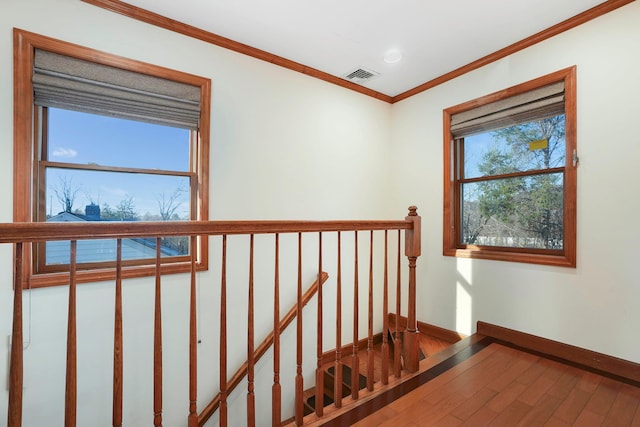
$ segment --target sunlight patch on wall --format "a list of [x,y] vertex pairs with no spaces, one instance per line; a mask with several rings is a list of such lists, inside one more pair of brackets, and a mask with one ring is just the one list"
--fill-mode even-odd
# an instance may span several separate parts
[[472,263],[470,259],[456,259],[457,263],[456,273],[457,277],[456,282],[456,331],[468,335],[472,334],[473,330],[473,304],[472,281]]

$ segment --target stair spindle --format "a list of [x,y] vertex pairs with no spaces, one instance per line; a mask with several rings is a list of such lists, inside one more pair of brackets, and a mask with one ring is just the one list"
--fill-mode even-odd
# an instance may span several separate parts
[[72,240],[70,244],[70,277],[69,290],[68,313],[67,346],[66,373],[65,404],[65,427],[76,427],[77,398],[77,344],[76,291],[77,251],[77,240]]
[[189,330],[189,408],[188,427],[197,427],[198,423],[197,406],[197,317],[197,285],[196,278],[197,240],[196,236],[189,236],[190,250],[190,285]]
[[[317,363],[316,370],[315,407],[315,412],[316,416],[321,417],[323,416],[324,389],[324,371],[322,367],[323,339],[323,299],[322,286],[319,285],[317,293]],[[319,242],[318,247],[318,283],[321,283],[322,271],[322,235],[321,231],[318,235]]]
[[341,343],[342,339],[341,335],[342,331],[342,289],[341,258],[341,232],[338,231],[337,236],[337,274],[336,297],[336,346],[334,367],[335,371],[334,392],[334,400],[336,408],[342,408],[342,395],[343,379],[341,363],[342,356],[341,351]]
[[302,341],[303,334],[302,325],[302,310],[303,306],[302,301],[302,233],[298,233],[297,286],[297,296],[296,341],[296,371],[295,394],[295,421],[297,426],[303,425],[304,407],[303,397],[304,387],[302,369],[302,354],[303,356]]
[[156,240],[155,286],[154,328],[154,360],[153,364],[154,394],[153,402],[154,412],[154,426],[158,427],[162,427],[162,331],[161,292],[161,239],[159,236]]
[[228,422],[227,387],[227,333],[227,312],[226,281],[227,251],[227,234],[222,236],[222,250],[221,273],[220,301],[220,375],[220,393],[219,416],[219,426],[226,427]]
[[381,373],[382,385],[388,385],[389,369],[389,357],[388,336],[389,332],[388,311],[388,238],[388,230],[384,230],[384,248],[383,293],[383,312],[382,316],[383,320],[383,329],[381,351],[382,360],[381,363]]
[[354,238],[355,253],[354,254],[354,280],[353,297],[354,301],[353,306],[353,339],[351,377],[351,395],[354,400],[358,399],[359,393],[359,369],[358,344],[358,328],[359,306],[358,271],[358,231],[355,231]]
[[369,254],[369,273],[368,296],[368,311],[367,315],[368,321],[367,356],[367,391],[373,391],[374,379],[374,360],[373,337],[373,261],[373,230],[370,231]]
[[9,396],[7,422],[8,427],[20,427],[22,423],[23,371],[23,334],[22,315],[22,291],[23,255],[23,242],[18,242],[15,246],[14,287],[13,316],[11,350],[10,370],[9,375]]
[[122,312],[122,239],[118,238],[116,242],[116,270],[115,293],[114,335],[113,373],[113,391],[112,414],[112,423],[114,427],[122,427],[123,391],[123,335]]
[[[273,364],[274,374],[274,383],[272,387],[272,427],[281,426],[281,395],[280,372],[280,336],[281,332],[280,327],[280,294],[279,271],[279,234],[275,233],[275,255],[274,278],[274,303],[273,320],[274,324],[273,333],[273,346],[274,360]],[[320,286],[320,281],[317,285]]]
[[401,356],[402,346],[401,342],[402,338],[402,334],[400,330],[400,325],[399,321],[401,314],[401,230],[398,230],[397,241],[397,260],[396,264],[397,268],[396,283],[396,315],[395,320],[394,343],[394,373],[395,377],[400,378],[401,376]]
[[417,214],[415,206],[411,206],[409,214],[405,219],[413,222],[413,227],[405,231],[405,254],[409,261],[408,298],[407,330],[406,335],[407,342],[406,363],[406,367],[409,372],[417,372],[419,365],[419,354],[418,335],[416,311],[416,262],[421,253],[421,218]]
[[250,234],[250,250],[249,273],[248,300],[248,310],[247,361],[248,366],[247,375],[248,387],[247,396],[247,425],[251,427],[255,426],[255,405],[254,382],[254,296],[254,235]]

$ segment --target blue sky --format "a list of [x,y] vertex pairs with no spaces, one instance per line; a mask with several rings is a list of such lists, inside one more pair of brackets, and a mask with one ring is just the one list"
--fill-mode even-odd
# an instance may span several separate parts
[[[58,162],[149,169],[160,169],[189,172],[189,130],[51,108],[49,112],[49,161]],[[47,176],[48,183],[47,196],[47,212],[55,214],[64,209],[55,196],[54,187],[60,188],[60,179],[66,179],[78,190],[74,207],[82,209],[89,203],[108,204],[114,208],[125,198],[132,197],[137,212],[142,216],[146,213],[159,214],[158,201],[164,191],[167,196],[178,187],[188,190],[188,179],[148,174],[115,173],[59,169],[49,169]],[[181,217],[188,215],[188,191],[181,198],[182,203],[177,212]]]

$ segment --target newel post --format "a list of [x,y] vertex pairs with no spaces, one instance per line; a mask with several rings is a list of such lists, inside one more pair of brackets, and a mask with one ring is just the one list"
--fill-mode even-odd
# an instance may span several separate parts
[[409,214],[405,219],[413,223],[413,227],[405,231],[405,255],[408,259],[409,265],[408,299],[407,318],[406,345],[406,367],[409,372],[417,372],[419,365],[419,347],[416,311],[416,263],[417,259],[421,254],[421,218],[417,213],[417,206],[409,206]]

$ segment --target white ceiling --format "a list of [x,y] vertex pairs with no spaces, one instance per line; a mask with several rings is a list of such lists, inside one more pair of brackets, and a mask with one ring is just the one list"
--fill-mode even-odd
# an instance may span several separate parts
[[[339,77],[359,68],[375,71],[380,75],[364,83],[366,87],[389,96],[395,96],[539,32],[604,2],[600,0],[392,0],[349,1],[335,0],[128,0],[127,3]],[[397,48],[404,54],[400,63],[386,64],[383,59],[385,52]]]

